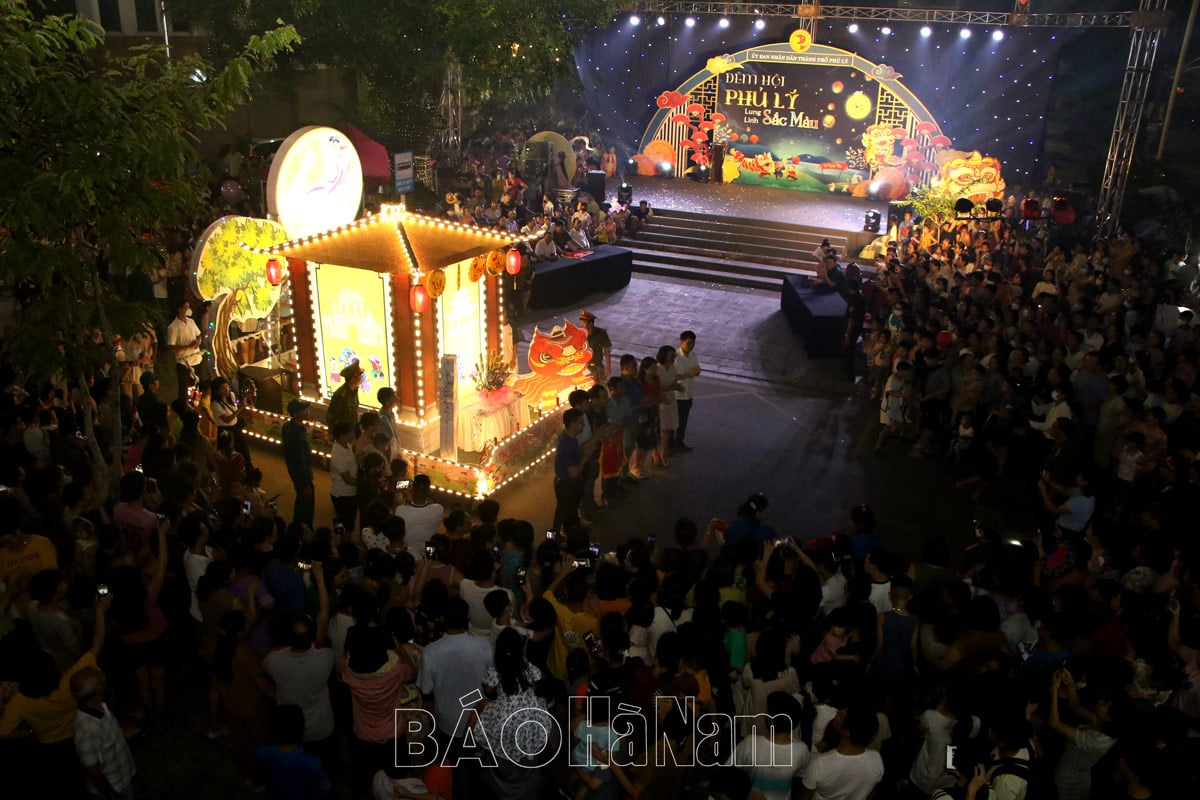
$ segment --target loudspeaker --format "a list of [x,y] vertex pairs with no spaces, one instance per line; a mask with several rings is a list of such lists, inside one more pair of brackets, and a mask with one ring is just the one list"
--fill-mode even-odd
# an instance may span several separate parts
[[606,177],[604,172],[599,170],[592,170],[587,173],[587,178],[584,190],[599,202],[604,200],[606,187]]
[[241,368],[239,385],[244,392],[249,382],[253,382],[256,389],[256,398],[255,407],[276,414],[283,414],[282,385],[282,370],[262,367],[245,366]]

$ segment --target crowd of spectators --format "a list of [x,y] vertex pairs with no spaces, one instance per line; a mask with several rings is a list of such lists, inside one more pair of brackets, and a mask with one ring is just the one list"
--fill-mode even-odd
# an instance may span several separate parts
[[[1200,733],[1200,626],[1194,517],[1200,495],[1200,404],[1191,313],[1179,311],[1195,286],[1194,260],[1153,258],[1125,234],[1087,246],[1047,243],[1010,225],[901,225],[870,286],[845,283],[871,310],[868,389],[881,404],[882,449],[944,460],[967,496],[987,501],[1005,482],[1040,504],[1041,526],[1015,530],[981,512],[974,543],[959,555],[942,532],[929,531],[915,560],[866,505],[850,509],[847,529],[826,535],[771,516],[768,497],[750,495],[727,521],[679,519],[673,530],[614,536],[606,553],[569,503],[547,535],[488,500],[471,509],[439,506],[424,477],[391,458],[373,412],[337,435],[347,499],[332,524],[312,526],[283,517],[225,414],[225,388],[206,386],[164,408],[153,373],[144,373],[119,477],[96,465],[122,438],[109,425],[120,388],[106,376],[83,388],[8,388],[0,397],[0,612],[1,738],[14,797],[132,797],[138,785],[130,740],[192,724],[272,798],[349,797],[714,797],[722,800],[887,797],[1128,798],[1196,794]],[[572,403],[567,429],[594,424],[611,456],[592,478],[645,475],[647,457],[663,470],[680,439],[677,390],[674,347],[649,362],[621,358],[621,373]],[[434,742],[455,767],[420,767],[414,753]],[[633,420],[653,406],[652,420],[610,430],[612,401]]]

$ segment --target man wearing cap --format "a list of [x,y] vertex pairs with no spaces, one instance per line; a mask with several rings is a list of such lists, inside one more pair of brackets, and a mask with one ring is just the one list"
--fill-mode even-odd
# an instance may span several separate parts
[[294,398],[288,404],[287,409],[290,419],[281,426],[281,438],[285,462],[296,493],[293,517],[293,522],[313,527],[315,507],[314,482],[310,448],[305,423],[307,421],[310,404]]
[[339,371],[344,383],[334,392],[328,407],[326,421],[331,430],[337,422],[348,422],[352,430],[358,421],[358,412],[359,406],[358,393],[363,373],[358,361],[354,360]]
[[168,405],[158,396],[159,380],[154,372],[147,371],[142,373],[140,380],[143,388],[143,392],[136,401],[136,410],[144,428],[152,428],[165,435],[168,431]]
[[166,328],[166,343],[176,362],[179,397],[186,397],[188,388],[196,383],[194,367],[200,364],[203,355],[200,348],[201,336],[200,330],[190,316],[191,311],[189,303],[185,301],[177,309],[176,316]]
[[606,330],[595,326],[595,315],[585,309],[581,311],[580,318],[581,324],[587,333],[588,346],[591,350],[592,356],[588,366],[597,383],[604,383],[611,372],[611,352],[612,344]]

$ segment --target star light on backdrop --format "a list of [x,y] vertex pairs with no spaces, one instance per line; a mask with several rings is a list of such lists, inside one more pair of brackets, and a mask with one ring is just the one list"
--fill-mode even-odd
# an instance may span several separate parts
[[[1003,37],[961,38],[960,28],[891,22],[889,38],[861,37],[857,23],[827,22],[817,26],[815,41],[855,52],[869,60],[894,68],[931,113],[957,150],[981,152],[1001,159],[1010,184],[1040,178],[1047,164],[1074,158],[1078,163],[1103,164],[1129,42],[1127,30],[1062,30],[1022,27],[999,29]],[[795,19],[765,17],[762,30],[751,17],[734,18],[727,29],[710,15],[668,16],[667,26],[632,26],[632,18],[616,17],[610,27],[597,31],[575,50],[576,65],[583,87],[583,97],[605,142],[616,145],[624,160],[637,151],[646,126],[657,110],[656,98],[705,67],[707,59],[769,42],[785,42],[796,27]],[[1058,116],[1050,119],[1045,110],[1052,103]]]

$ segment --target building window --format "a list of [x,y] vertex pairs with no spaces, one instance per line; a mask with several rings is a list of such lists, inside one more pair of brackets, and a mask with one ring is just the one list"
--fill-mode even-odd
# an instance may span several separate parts
[[46,14],[57,16],[73,16],[78,14],[75,0],[48,0],[42,4]]
[[121,21],[119,5],[119,0],[98,0],[100,23],[105,31],[114,32],[120,32],[121,28]]
[[135,0],[135,9],[137,29],[138,32],[156,32],[159,30],[158,23],[158,12],[156,0]]

